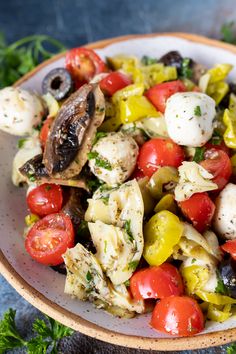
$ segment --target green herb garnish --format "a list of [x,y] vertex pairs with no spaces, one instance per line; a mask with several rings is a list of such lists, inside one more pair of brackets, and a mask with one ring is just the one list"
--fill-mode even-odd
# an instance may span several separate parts
[[92,145],[95,145],[99,139],[100,139],[107,136],[107,133],[105,132],[97,132]]
[[[48,36],[44,35],[34,35],[23,38],[9,45],[6,42],[2,33],[0,36],[0,61],[1,65],[0,78],[0,88],[12,85],[16,81],[22,76],[34,68],[42,61],[52,57],[55,53],[63,51],[66,49],[59,41]],[[53,49],[52,51],[47,48]]]
[[112,166],[111,165],[108,161],[104,159],[99,156],[98,152],[94,151],[92,151],[88,153],[88,156],[87,154],[89,160],[95,159],[95,162],[96,166],[109,170],[112,170]]
[[98,157],[99,154],[95,151],[91,151],[87,154],[88,160],[96,159],[94,158]]
[[106,205],[108,205],[109,200],[109,196],[104,196],[102,197],[101,198],[102,202]]
[[229,295],[229,291],[227,287],[225,285],[218,271],[217,272],[217,276],[218,280],[217,285],[215,289],[215,292],[223,295]]
[[26,138],[21,138],[20,140],[19,138],[17,145],[19,149],[24,147],[24,145],[27,140]]
[[152,58],[148,56],[144,55],[141,59],[141,63],[145,66],[152,65],[152,64],[156,64],[158,60],[156,58]]
[[199,163],[199,162],[204,160],[204,158],[205,148],[203,147],[196,147],[195,149],[195,153],[193,159],[193,161]]
[[90,271],[88,271],[86,275],[86,279],[89,283],[92,279],[92,275]]
[[229,345],[226,349],[227,354],[236,354],[236,342],[234,344],[233,342],[230,346]]
[[216,130],[215,132],[214,130],[213,135],[210,141],[210,143],[213,145],[220,145],[222,143],[223,139],[223,138],[220,133],[219,134]]
[[134,238],[131,230],[131,227],[130,223],[131,225],[131,220],[126,220],[124,226],[124,228],[128,236],[130,241],[133,242]]
[[33,324],[33,331],[35,332],[36,336],[29,340],[29,341],[22,338],[16,327],[15,321],[15,317],[16,311],[10,308],[4,315],[3,319],[0,322],[0,353],[16,348],[20,348],[24,347],[27,353],[32,354],[39,354],[54,353],[54,354],[58,352],[57,348],[59,340],[74,333],[73,330],[46,316],[48,324],[46,321],[40,319],[36,319]]
[[196,106],[194,109],[194,114],[199,117],[202,115],[201,109],[200,106]]
[[193,71],[190,66],[191,65],[191,61],[190,58],[185,58],[182,60],[181,69],[181,75],[182,77],[190,79],[192,77],[193,73]]
[[232,22],[228,22],[222,25],[220,32],[221,32],[222,38],[221,40],[227,43],[234,44],[236,44],[236,37],[234,29],[234,25],[235,25],[234,21],[230,21]]
[[90,180],[86,181],[87,186],[91,192],[94,192],[95,191],[105,183],[96,178],[92,178],[94,179],[88,179]]
[[124,282],[124,285],[127,287],[131,286],[130,285],[130,280],[128,280]]
[[196,258],[193,258],[191,262],[191,264],[194,264],[196,262]]
[[128,264],[128,268],[134,271],[135,271],[139,263],[139,261],[133,261]]

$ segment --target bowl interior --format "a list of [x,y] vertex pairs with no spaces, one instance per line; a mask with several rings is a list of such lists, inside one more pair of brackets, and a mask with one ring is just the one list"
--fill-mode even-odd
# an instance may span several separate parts
[[[0,244],[3,253],[9,262],[17,272],[25,281],[51,301],[74,314],[78,315],[83,318],[106,329],[127,335],[131,335],[150,338],[155,338],[168,337],[151,329],[148,325],[150,315],[143,315],[130,320],[119,319],[112,317],[101,310],[97,310],[89,303],[71,299],[71,298],[63,293],[65,277],[55,272],[49,268],[38,264],[32,260],[25,252],[22,236],[24,225],[24,218],[27,213],[25,198],[25,190],[14,187],[11,182],[11,167],[14,154],[17,149],[16,147],[17,139],[4,133],[0,133],[0,164],[1,172],[0,177],[1,193],[0,216],[1,233]],[[102,49],[98,49],[97,52],[103,58],[117,54],[135,55],[139,57],[143,55],[148,55],[154,57],[159,57],[168,51],[173,50],[178,50],[184,56],[188,56],[201,63],[209,67],[217,63],[226,63],[236,64],[236,55],[231,52],[224,49],[197,43],[184,39],[171,36],[161,37],[141,38],[125,40],[111,44]],[[41,91],[41,82],[45,74],[53,68],[63,66],[64,64],[64,58],[60,58],[42,68],[24,82],[22,83],[22,87],[39,92]],[[232,318],[222,324],[208,322],[204,333],[228,329],[235,327],[235,319]],[[231,73],[231,79],[236,76],[236,67]]]

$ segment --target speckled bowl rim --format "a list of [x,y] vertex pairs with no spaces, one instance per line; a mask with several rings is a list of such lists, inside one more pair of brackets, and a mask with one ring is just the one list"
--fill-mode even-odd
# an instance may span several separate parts
[[[173,351],[188,350],[204,348],[225,344],[236,340],[236,328],[198,335],[193,337],[169,338],[151,338],[127,335],[105,329],[88,321],[56,304],[47,298],[29,284],[22,278],[8,261],[0,249],[0,272],[19,294],[24,297],[27,301],[40,310],[51,317],[79,332],[100,340],[114,344],[139,349]],[[139,35],[130,35],[107,39],[88,44],[86,47],[94,49],[100,49],[117,42],[141,38],[145,38],[169,36],[185,39],[189,41],[223,49],[236,54],[236,46],[231,45],[194,34],[180,33],[158,33]],[[15,83],[15,86],[19,86],[37,73],[41,69],[51,63],[65,56],[64,52],[42,63]]]

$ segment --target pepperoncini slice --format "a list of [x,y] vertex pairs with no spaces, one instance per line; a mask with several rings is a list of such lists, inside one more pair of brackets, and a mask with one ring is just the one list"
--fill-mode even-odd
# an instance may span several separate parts
[[156,213],[163,210],[167,210],[175,214],[177,213],[177,207],[174,198],[175,197],[171,194],[166,194],[166,195],[161,198],[161,199],[157,204],[154,209],[154,210]]
[[232,314],[231,309],[231,304],[223,305],[217,305],[209,304],[207,314],[207,318],[210,320],[217,322],[223,322],[227,320]]
[[226,129],[223,135],[224,141],[226,145],[230,148],[235,149],[236,147],[236,97],[234,94],[230,94],[229,107],[229,109],[225,109],[223,117],[223,123],[225,124],[226,128]]
[[159,168],[152,176],[149,181],[148,186],[149,189],[151,194],[154,198],[158,200],[162,198],[165,194],[174,189],[179,180],[178,171],[173,167],[168,166],[164,166],[164,167]]
[[165,262],[171,255],[173,251],[174,246],[178,243],[182,235],[183,231],[183,226],[178,217],[169,211],[163,210],[153,216],[144,227],[144,251],[143,255],[146,261],[151,265],[159,265]]
[[183,277],[188,294],[194,294],[203,287],[207,282],[209,278],[210,273],[208,268],[203,266],[196,265],[192,265],[187,267],[182,267],[181,272],[182,277]]
[[236,299],[234,299],[228,296],[219,294],[217,293],[212,293],[200,290],[197,290],[195,294],[201,299],[204,301],[208,302],[215,305],[223,305],[232,304],[236,304]]

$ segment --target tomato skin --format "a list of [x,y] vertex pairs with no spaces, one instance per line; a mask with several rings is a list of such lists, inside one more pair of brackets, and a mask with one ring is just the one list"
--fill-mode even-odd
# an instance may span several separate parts
[[207,150],[213,149],[220,150],[224,151],[228,156],[230,151],[230,150],[225,144],[223,140],[222,141],[219,145],[215,145],[210,142],[207,142],[204,146],[206,149]]
[[228,240],[226,243],[221,246],[221,248],[224,252],[229,253],[234,260],[236,260],[236,240]]
[[162,113],[164,113],[165,112],[166,104],[167,99],[174,94],[178,92],[183,92],[187,91],[187,90],[184,84],[181,80],[176,80],[174,81],[158,84],[150,88],[145,94],[145,95],[149,100],[156,108],[156,109]]
[[145,177],[145,176],[141,170],[137,167],[136,167],[130,178],[132,181],[132,179],[136,179],[137,181]]
[[130,289],[133,296],[135,300],[146,299],[159,299],[173,295],[182,295],[184,290],[183,283],[181,276],[178,270],[172,265],[168,263],[163,263],[162,265],[141,269],[134,273],[130,280]]
[[70,217],[62,213],[48,215],[36,222],[29,231],[26,237],[25,244],[26,251],[28,252],[33,259],[42,264],[47,265],[57,265],[63,263],[62,255],[66,252],[67,248],[70,248],[74,246],[74,231],[72,223]]
[[188,199],[179,203],[179,207],[180,207],[182,212],[185,216],[186,218],[192,222],[194,227],[200,232],[203,232],[211,223],[215,210],[215,206],[211,199],[210,198],[207,193],[197,193],[193,195]]
[[230,159],[226,152],[222,150],[217,149],[213,148],[214,149],[207,150],[204,155],[205,159],[199,163],[203,167],[210,173],[215,177],[211,180],[218,185],[218,191],[222,190],[228,182],[232,173],[232,167]]
[[40,216],[44,216],[50,214],[59,212],[61,209],[63,201],[63,194],[60,185],[45,183],[36,187],[28,193],[27,198],[27,203],[29,208],[32,213]]
[[118,72],[112,72],[105,77],[100,81],[100,87],[103,92],[108,95],[111,96],[117,91],[131,84],[132,84],[132,80],[126,75],[122,73],[117,71]]
[[186,296],[172,296],[165,298],[161,299],[156,305],[152,314],[151,325],[154,329],[168,334],[180,336],[191,336],[200,332],[204,329],[204,317],[202,312],[197,302],[193,298]]
[[71,74],[75,82],[76,88],[78,88],[84,84],[88,82],[97,74],[107,71],[106,65],[103,61],[93,50],[86,48],[81,47],[79,48],[75,48],[68,51],[66,55],[66,62],[65,64],[66,68]]
[[182,148],[171,140],[169,139],[153,138],[143,144],[140,148],[139,154],[137,162],[138,168],[143,172],[145,176],[152,177],[153,173],[157,171],[159,167],[166,166],[179,167],[184,159],[184,152]]
[[54,119],[53,117],[48,117],[44,122],[40,132],[39,138],[42,146],[43,148],[45,147],[49,132]]

